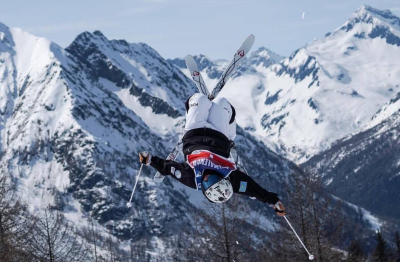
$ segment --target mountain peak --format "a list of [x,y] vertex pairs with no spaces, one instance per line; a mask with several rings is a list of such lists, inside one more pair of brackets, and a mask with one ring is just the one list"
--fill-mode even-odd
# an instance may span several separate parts
[[11,38],[10,37],[9,28],[4,24],[0,22],[0,44],[1,46],[1,42],[5,42],[8,43]]
[[285,58],[283,56],[279,55],[265,47],[262,46],[257,49],[257,50],[252,53],[252,56],[256,55],[261,56],[275,60],[279,60],[277,62]]
[[380,16],[389,18],[389,17],[393,16],[393,13],[389,10],[388,9],[384,10],[380,10],[367,5],[363,5],[355,12],[358,14],[362,14],[369,13],[371,14]]
[[101,31],[97,30],[93,32],[94,35],[102,37],[105,37],[103,33]]
[[216,65],[215,64],[211,59],[210,59],[206,56],[202,54],[198,54],[200,55],[196,55],[193,57],[196,62],[198,65],[200,70],[202,70],[206,68],[210,68]]
[[362,5],[353,15],[350,20],[350,21],[361,22],[371,23],[375,24],[377,22],[374,18],[380,20],[378,21],[387,23],[392,26],[397,27],[396,29],[400,29],[400,18],[395,15],[389,10],[388,9],[384,10],[380,10],[367,5]]
[[263,64],[264,67],[267,67],[273,64],[279,63],[279,62],[285,58],[285,57],[279,55],[271,51],[265,47],[259,47],[259,49],[253,52],[250,57],[249,59],[251,64],[258,66],[258,65]]
[[86,31],[80,34],[76,37],[71,45],[78,42],[85,43],[98,40],[108,42],[108,39],[104,36],[102,32],[98,30],[97,30],[92,33],[87,31]]
[[194,55],[193,57],[198,60],[201,61],[213,62],[212,61],[212,60],[205,55],[204,54],[200,54],[198,55]]
[[0,22],[0,30],[8,29],[8,27],[4,24]]
[[378,38],[385,39],[388,44],[400,46],[400,18],[396,16],[389,10],[379,10],[366,5],[362,5],[350,18],[344,25],[334,32],[334,35],[343,31],[348,32],[354,35],[354,37],[361,39],[373,39]]

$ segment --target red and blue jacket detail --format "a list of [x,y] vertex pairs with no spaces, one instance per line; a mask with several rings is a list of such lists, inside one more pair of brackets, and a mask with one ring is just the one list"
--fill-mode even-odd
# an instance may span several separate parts
[[232,172],[236,170],[236,166],[234,162],[230,161],[230,160],[206,150],[196,150],[187,156],[187,161],[194,171],[195,175],[195,182],[197,186],[197,190],[201,190],[202,175],[204,170],[211,170],[216,171],[220,174],[226,179]]

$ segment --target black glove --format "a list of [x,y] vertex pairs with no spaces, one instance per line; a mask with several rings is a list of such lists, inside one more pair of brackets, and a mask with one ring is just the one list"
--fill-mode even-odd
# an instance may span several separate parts
[[140,153],[139,154],[139,159],[140,163],[147,165],[149,165],[151,162],[151,156],[148,152],[144,151]]
[[281,202],[279,201],[273,206],[274,208],[274,209],[278,216],[284,216],[286,215],[285,208]]

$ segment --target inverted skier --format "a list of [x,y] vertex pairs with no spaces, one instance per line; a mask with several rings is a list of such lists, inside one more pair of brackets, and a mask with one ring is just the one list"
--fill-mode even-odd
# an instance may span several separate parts
[[139,159],[142,164],[149,165],[165,176],[169,175],[183,184],[194,189],[201,190],[206,198],[211,202],[216,203],[223,203],[230,199],[234,193],[236,193],[253,197],[264,203],[270,204],[279,216],[285,216],[285,210],[276,193],[270,192],[263,188],[248,175],[236,168],[235,163],[229,158],[231,146],[236,135],[235,108],[224,98],[218,97],[211,101],[204,94],[196,93],[187,100],[185,104],[186,110],[186,118],[185,133],[182,139],[183,145],[183,152],[186,162],[180,163],[170,160],[163,159],[145,152],[139,153]]

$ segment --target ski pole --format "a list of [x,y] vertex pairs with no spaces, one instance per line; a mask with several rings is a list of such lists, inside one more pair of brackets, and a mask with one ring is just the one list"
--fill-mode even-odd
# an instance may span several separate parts
[[286,217],[287,216],[283,216],[290,227],[295,234],[302,245],[308,254],[309,256],[309,260],[313,260],[314,258],[314,256],[310,254],[306,247],[303,243],[298,235],[292,226],[289,221]]
[[138,182],[139,178],[140,175],[142,170],[143,164],[141,164],[140,168],[137,175],[135,184],[129,201],[127,204],[127,207],[131,207],[132,206],[131,202],[133,197],[133,195],[135,191],[136,186]]

